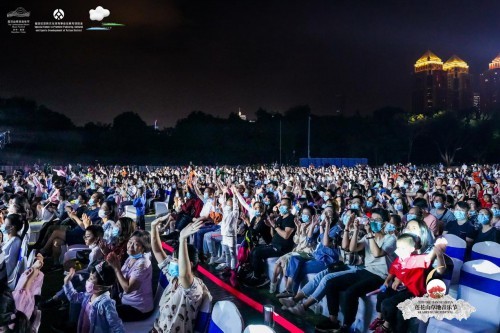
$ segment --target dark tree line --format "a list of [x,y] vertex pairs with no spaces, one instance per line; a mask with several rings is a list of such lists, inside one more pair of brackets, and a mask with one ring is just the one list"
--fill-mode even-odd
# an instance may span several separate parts
[[241,120],[236,113],[231,113],[228,118],[222,118],[196,111],[179,120],[174,127],[157,130],[145,123],[137,113],[125,112],[115,117],[112,124],[90,122],[81,127],[75,126],[69,118],[32,101],[20,98],[0,99],[0,131],[10,130],[12,143],[0,152],[0,163],[40,162],[63,163],[73,162],[88,163],[97,160],[103,163],[156,164],[184,164],[190,162],[198,164],[245,164],[278,162],[280,158],[280,133],[281,137],[281,159],[283,163],[297,164],[299,157],[307,157],[307,134],[308,118],[311,117],[311,157],[367,157],[370,164],[409,162],[420,164],[441,162],[448,164],[467,162],[498,162],[498,148],[500,144],[500,110],[484,115],[473,109],[456,112],[439,112],[431,116],[410,115],[402,109],[388,107],[377,110],[370,116],[315,116],[307,105],[293,107],[282,114],[261,109],[255,112],[254,122]]

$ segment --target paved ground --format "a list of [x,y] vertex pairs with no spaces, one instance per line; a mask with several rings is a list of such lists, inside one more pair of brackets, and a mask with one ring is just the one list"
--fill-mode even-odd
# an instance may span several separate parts
[[[258,289],[253,288],[249,289],[242,286],[238,288],[245,294],[262,304],[273,304],[278,313],[306,332],[314,332],[314,324],[325,317],[315,315],[312,311],[303,317],[298,317],[288,313],[283,313],[281,306],[277,299],[269,294],[266,288]],[[237,306],[245,322],[245,325],[263,323],[263,315],[235,297],[228,292],[200,274],[199,276],[202,278],[213,296],[214,302],[221,300],[230,300]],[[46,299],[56,293],[61,287],[63,283],[63,275],[61,271],[46,273],[44,283],[42,294],[42,299]],[[40,329],[40,333],[48,333],[53,331],[49,327],[54,323],[61,320],[65,322],[68,318],[68,313],[63,311],[58,311],[57,309],[43,310],[42,319],[42,323]],[[159,272],[156,262],[153,262],[154,271],[153,274],[153,285],[156,286]],[[152,217],[146,218],[146,229],[150,231],[150,224]],[[275,332],[287,332],[277,324],[275,327]],[[215,274],[215,270],[211,267],[203,266]]]

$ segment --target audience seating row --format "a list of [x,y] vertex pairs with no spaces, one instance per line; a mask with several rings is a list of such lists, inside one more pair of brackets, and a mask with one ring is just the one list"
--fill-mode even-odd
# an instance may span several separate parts
[[[500,267],[500,245],[493,242],[483,242],[475,244],[472,249],[472,261],[466,262],[452,256],[457,254],[464,260],[466,252],[457,251],[452,248],[458,248],[456,244],[462,244],[457,242],[454,235],[446,235],[451,251],[446,251],[453,261],[454,265],[453,272],[443,278],[451,297],[464,299],[475,306],[477,310],[467,321],[451,321],[445,325],[438,325],[433,321],[432,327],[426,328],[427,324],[418,321],[418,327],[414,331],[425,332],[455,332],[458,326],[462,327],[459,332],[497,332],[500,326],[500,282]],[[368,326],[377,315],[375,308],[377,297],[373,296],[360,298],[356,319],[352,327],[358,332],[368,332]],[[268,278],[272,279],[275,263],[279,257],[267,258],[267,270]],[[329,316],[326,297],[319,302],[320,312],[325,316]],[[285,279],[279,278],[277,291],[285,291]],[[478,317],[479,307],[486,307],[486,313],[490,314],[489,319],[484,321],[485,310]],[[307,279],[304,283],[313,279],[316,274],[308,274]],[[460,323],[467,322],[468,325],[456,325],[456,322]],[[343,320],[342,315],[340,311],[338,319]],[[483,320],[486,325],[480,325]],[[471,276],[476,276],[475,280]]]

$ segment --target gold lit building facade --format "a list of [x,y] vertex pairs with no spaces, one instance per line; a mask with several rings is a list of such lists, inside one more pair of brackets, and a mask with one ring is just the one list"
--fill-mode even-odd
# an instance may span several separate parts
[[429,114],[446,108],[447,82],[447,73],[443,68],[443,64],[442,60],[429,50],[417,60],[414,66],[414,76],[412,100],[412,112],[415,114]]
[[443,68],[447,74],[447,84],[446,105],[446,109],[450,111],[455,111],[472,108],[473,104],[473,93],[471,85],[471,77],[469,73],[469,68],[468,64],[457,56],[453,55],[449,60],[444,63]]
[[500,110],[500,53],[489,65],[489,69],[480,75],[480,96],[481,112],[490,112],[496,110]]

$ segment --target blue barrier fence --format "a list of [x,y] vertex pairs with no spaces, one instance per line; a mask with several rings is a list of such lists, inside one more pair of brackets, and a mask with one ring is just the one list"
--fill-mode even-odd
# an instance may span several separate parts
[[307,167],[311,165],[317,167],[328,166],[332,166],[334,165],[338,167],[352,167],[358,165],[368,165],[368,158],[300,158],[300,167]]

